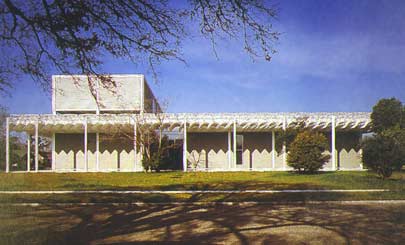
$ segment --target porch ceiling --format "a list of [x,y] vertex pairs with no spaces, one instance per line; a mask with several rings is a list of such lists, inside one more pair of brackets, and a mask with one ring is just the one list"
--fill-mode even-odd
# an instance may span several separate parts
[[10,130],[33,133],[37,123],[41,134],[51,134],[52,132],[67,133],[74,133],[83,132],[84,124],[87,123],[89,133],[94,132],[110,132],[117,130],[132,131],[135,124],[155,128],[161,127],[165,130],[171,131],[178,130],[186,123],[188,132],[225,132],[232,129],[235,121],[237,131],[248,132],[262,132],[276,130],[282,130],[284,125],[288,128],[297,126],[299,122],[303,123],[306,127],[322,131],[330,130],[333,116],[336,119],[336,130],[345,130],[368,131],[370,128],[370,113],[364,112],[340,112],[336,113],[173,113],[151,114],[103,114],[99,115],[91,114],[59,114],[55,115],[47,114],[35,115],[31,114],[21,115],[10,115],[9,120]]

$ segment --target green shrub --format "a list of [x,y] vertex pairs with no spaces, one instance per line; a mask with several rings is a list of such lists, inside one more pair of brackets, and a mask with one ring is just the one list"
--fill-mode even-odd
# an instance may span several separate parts
[[330,155],[324,153],[328,146],[328,142],[325,136],[320,133],[316,133],[308,131],[304,131],[299,133],[291,144],[289,148],[287,159],[288,165],[293,168],[299,172],[309,173],[313,173],[317,171],[330,159]]
[[405,108],[399,100],[394,98],[388,99],[381,99],[373,108],[371,116],[373,136],[363,142],[363,153],[362,160],[365,166],[374,171],[381,177],[384,179],[391,176],[392,172],[395,170],[400,170],[404,164],[405,160]]
[[143,142],[145,149],[144,148],[142,163],[143,167],[146,171],[150,170],[158,172],[161,170],[169,170],[182,169],[181,160],[181,154],[182,146],[179,144],[169,140],[167,135],[160,137],[158,133],[154,131],[150,131],[143,137],[145,142]]
[[395,129],[386,130],[382,133],[374,135],[373,137],[369,138],[363,142],[363,149],[362,160],[366,167],[376,172],[380,177],[384,179],[390,177],[394,170],[400,170],[404,164],[405,158],[405,148],[404,142],[405,134],[403,130]]

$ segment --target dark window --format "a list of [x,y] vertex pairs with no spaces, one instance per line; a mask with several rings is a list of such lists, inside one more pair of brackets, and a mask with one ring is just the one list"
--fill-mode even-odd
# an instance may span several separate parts
[[243,163],[243,142],[244,140],[243,135],[236,135],[236,164],[238,165],[242,165]]

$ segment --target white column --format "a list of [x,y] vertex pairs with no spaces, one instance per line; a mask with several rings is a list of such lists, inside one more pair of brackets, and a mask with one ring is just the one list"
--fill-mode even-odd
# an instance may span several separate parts
[[39,136],[38,138],[38,120],[35,124],[35,172],[38,172],[39,160],[39,153],[38,142],[39,144],[38,140]]
[[27,172],[30,172],[31,164],[31,157],[30,153],[31,149],[31,136],[32,135],[28,134],[27,141]]
[[332,169],[334,172],[337,168],[336,163],[336,137],[335,128],[336,120],[335,116],[332,116],[331,121],[331,157]]
[[56,115],[56,99],[55,101],[56,96],[56,92],[55,81],[56,77],[54,76],[52,76],[52,89],[51,87],[52,91],[52,114],[55,115]]
[[98,131],[96,134],[96,170],[99,171],[100,169],[100,153],[99,142],[99,138],[100,136]]
[[183,131],[184,135],[183,140],[183,171],[186,172],[187,172],[187,124],[186,120],[184,120]]
[[52,160],[51,158],[52,162],[52,169],[54,172],[56,168],[55,155],[56,157],[55,145],[56,141],[55,143],[55,133],[53,133],[52,136]]
[[88,170],[88,151],[87,153],[88,149],[88,136],[87,119],[84,123],[84,155],[85,169],[86,173]]
[[134,127],[134,140],[133,145],[134,143],[133,147],[134,145],[134,171],[138,170],[137,169],[137,166],[136,168],[138,160],[137,155],[137,125],[135,122]]
[[272,131],[272,146],[271,144],[272,150],[272,168],[275,169],[276,156],[275,143],[275,133],[276,132]]
[[100,106],[99,91],[100,90],[99,79],[96,79],[95,85],[96,87],[96,114],[99,115],[100,113]]
[[231,132],[232,131],[228,130],[228,166],[230,170],[232,167],[232,157],[231,142]]
[[[283,156],[283,169],[286,170],[287,168],[287,154],[286,143],[284,140],[282,148]],[[286,117],[284,117],[283,124],[283,131],[285,132],[287,128],[287,124]]]
[[237,156],[237,152],[236,152],[237,150],[236,137],[237,139],[236,134],[237,136],[236,127],[236,120],[234,120],[233,129],[233,167],[236,167]]
[[140,128],[140,134],[138,135],[139,139],[139,143],[140,157],[139,161],[140,165],[140,170],[145,171],[147,170],[145,168],[144,170],[143,163],[145,149],[144,145],[145,137],[144,133],[141,132],[142,128]]
[[10,170],[10,154],[9,150],[10,152],[9,137],[10,139],[9,134],[9,118],[6,118],[6,172],[8,173]]

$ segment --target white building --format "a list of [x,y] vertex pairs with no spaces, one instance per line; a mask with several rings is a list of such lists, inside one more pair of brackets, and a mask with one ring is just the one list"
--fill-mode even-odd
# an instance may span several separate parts
[[[198,170],[221,171],[254,170],[287,170],[286,157],[288,149],[284,146],[276,147],[276,138],[278,133],[303,121],[306,127],[323,132],[329,137],[331,160],[324,166],[324,170],[362,170],[360,142],[362,133],[369,131],[370,121],[370,112],[306,113],[161,113],[160,105],[148,85],[143,75],[110,75],[115,84],[114,89],[104,87],[95,79],[89,79],[85,76],[53,76],[52,114],[26,115],[11,115],[7,120],[7,139],[11,131],[24,132],[35,137],[33,142],[38,142],[39,135],[52,137],[52,171],[142,171],[141,155],[142,148],[137,137],[141,125],[154,128],[162,127],[169,131],[181,131],[183,135],[183,167],[185,171],[193,166]],[[35,143],[35,171],[38,171],[38,144]],[[7,140],[6,172],[10,170],[9,153],[9,145]],[[107,135],[111,136],[113,132],[114,139],[103,140]],[[31,162],[28,156],[27,165]]]

